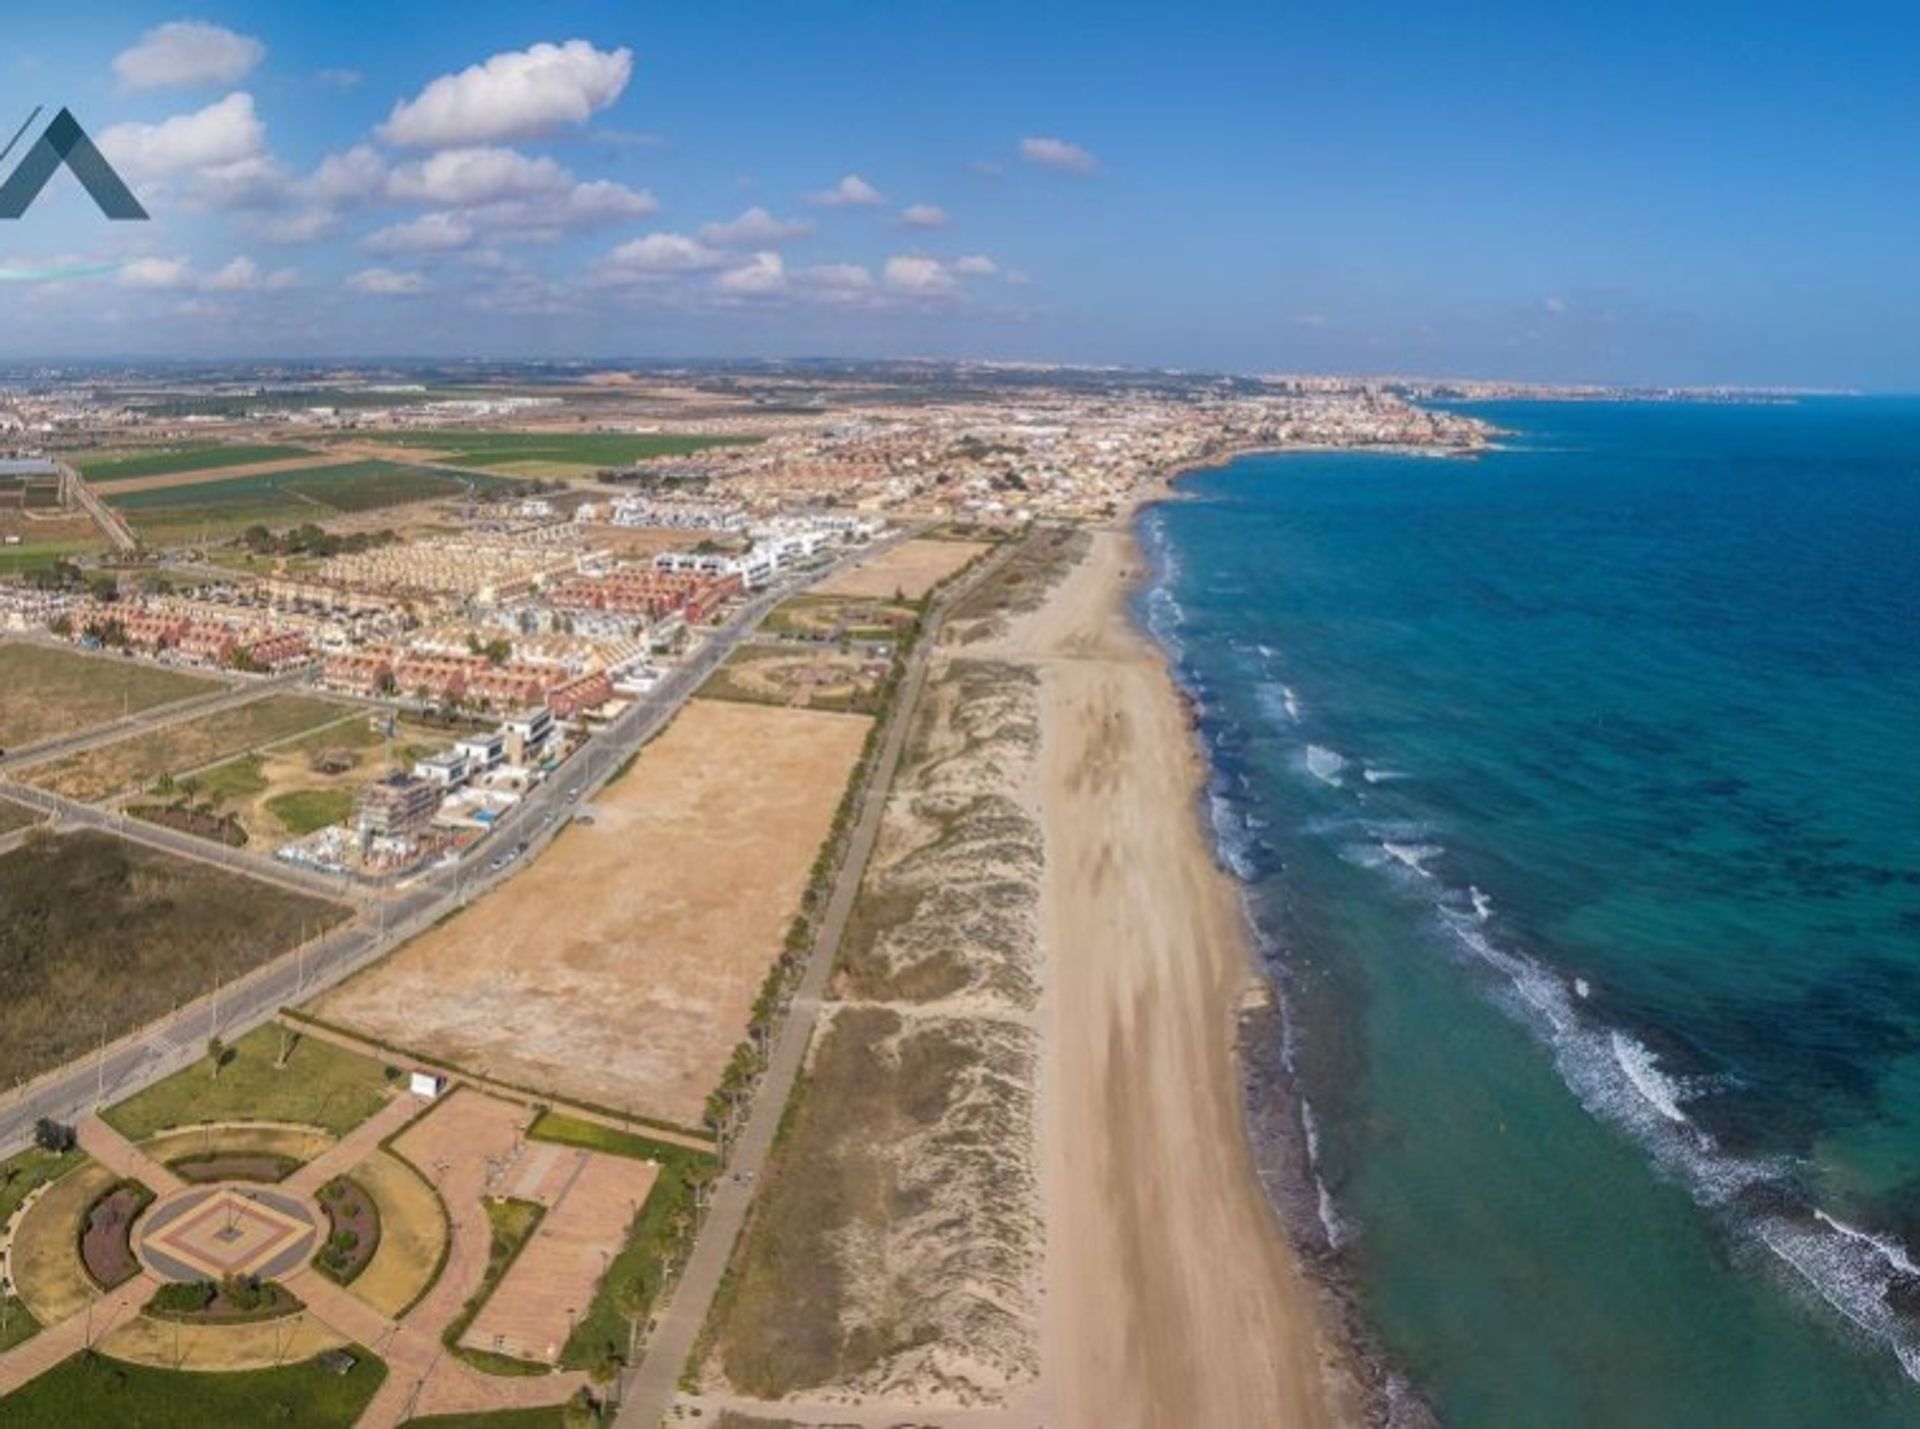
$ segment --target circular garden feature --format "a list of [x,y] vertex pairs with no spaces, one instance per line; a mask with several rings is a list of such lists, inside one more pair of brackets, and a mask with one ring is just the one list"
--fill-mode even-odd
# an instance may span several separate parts
[[266,1186],[223,1184],[184,1189],[161,1201],[143,1220],[136,1240],[139,1257],[161,1279],[177,1283],[263,1281],[286,1274],[305,1263],[319,1235],[314,1210],[301,1198]]

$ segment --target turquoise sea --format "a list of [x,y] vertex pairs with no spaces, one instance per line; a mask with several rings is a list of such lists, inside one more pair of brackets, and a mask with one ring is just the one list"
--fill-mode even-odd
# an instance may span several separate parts
[[1920,1425],[1920,400],[1830,399],[1778,405],[1516,404],[1468,408],[1513,433],[1505,450],[1472,460],[1345,454],[1253,456],[1193,477],[1140,521],[1158,575],[1140,605],[1195,700],[1213,771],[1209,813],[1282,988],[1288,1025],[1263,1052],[1285,1064],[1292,1090],[1283,1120],[1311,1152],[1312,1183],[1285,1208],[1316,1257],[1354,1296],[1386,1366],[1445,1423],[1461,1425]]

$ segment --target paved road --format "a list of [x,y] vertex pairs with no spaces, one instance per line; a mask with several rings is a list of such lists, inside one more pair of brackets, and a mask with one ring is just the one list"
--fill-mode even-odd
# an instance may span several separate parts
[[990,558],[940,600],[911,659],[885,740],[818,936],[744,1126],[738,1136],[689,1260],[666,1308],[660,1314],[642,1360],[625,1381],[617,1423],[624,1429],[658,1429],[676,1395],[678,1383],[726,1270],[820,1016],[822,1002],[844,930],[878,835],[885,806],[945,613],[955,599],[999,567],[1013,551],[1011,544]]
[[[372,892],[363,916],[296,951],[284,955],[100,1050],[0,1097],[0,1156],[25,1144],[38,1117],[75,1121],[95,1107],[117,1100],[195,1061],[215,1032],[228,1041],[346,977],[449,912],[527,866],[563,826],[575,803],[585,802],[663,727],[708,676],[778,603],[814,583],[911,535],[903,531],[755,597],[722,629],[707,633],[701,647],[631,705],[576,756],[506,813],[476,850],[454,867],[429,870]],[[343,881],[214,845],[186,834],[44,795],[39,791],[8,787],[6,797],[56,811],[74,823],[109,829],[165,850],[273,877],[314,880],[338,897]]]

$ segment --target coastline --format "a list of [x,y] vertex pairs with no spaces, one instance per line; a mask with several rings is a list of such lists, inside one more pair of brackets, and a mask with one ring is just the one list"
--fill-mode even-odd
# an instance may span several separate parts
[[1243,1105],[1238,1014],[1262,982],[1239,890],[1218,859],[1198,814],[1208,772],[1165,652],[1133,619],[1129,598],[1147,568],[1132,525],[1145,504],[1164,497],[1177,473],[1164,473],[1116,525],[1093,531],[1090,552],[1008,642],[1041,671],[1042,783],[1048,854],[1041,916],[1047,968],[1039,1129],[1048,1252],[1042,1334],[1045,1394],[1050,1421],[1071,1424],[1337,1425],[1373,1418],[1341,1309],[1322,1290],[1267,1199]]

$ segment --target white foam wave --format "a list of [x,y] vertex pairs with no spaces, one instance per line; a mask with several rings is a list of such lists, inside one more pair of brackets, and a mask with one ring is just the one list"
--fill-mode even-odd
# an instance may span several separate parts
[[1490,919],[1493,908],[1493,899],[1476,885],[1469,885],[1469,897],[1476,918],[1483,924]]
[[1903,1246],[1876,1236],[1841,1220],[1822,1209],[1815,1208],[1815,1217],[1837,1233],[1849,1239],[1871,1247],[1892,1268],[1906,1275],[1920,1276],[1920,1267],[1911,1259]]
[[1309,744],[1305,749],[1304,760],[1307,771],[1320,781],[1336,788],[1342,785],[1342,775],[1348,764],[1346,758],[1335,751],[1316,744]]
[[1384,768],[1364,767],[1362,771],[1363,778],[1370,784],[1376,784],[1404,779],[1408,777],[1405,772],[1397,770]]
[[1678,1103],[1678,1087],[1659,1070],[1655,1054],[1634,1039],[1616,1030],[1609,1033],[1613,1057],[1636,1091],[1665,1118],[1678,1124],[1690,1124]]
[[1406,844],[1386,840],[1380,847],[1391,858],[1422,877],[1432,879],[1435,875],[1424,865],[1444,852],[1440,846],[1428,844]]

